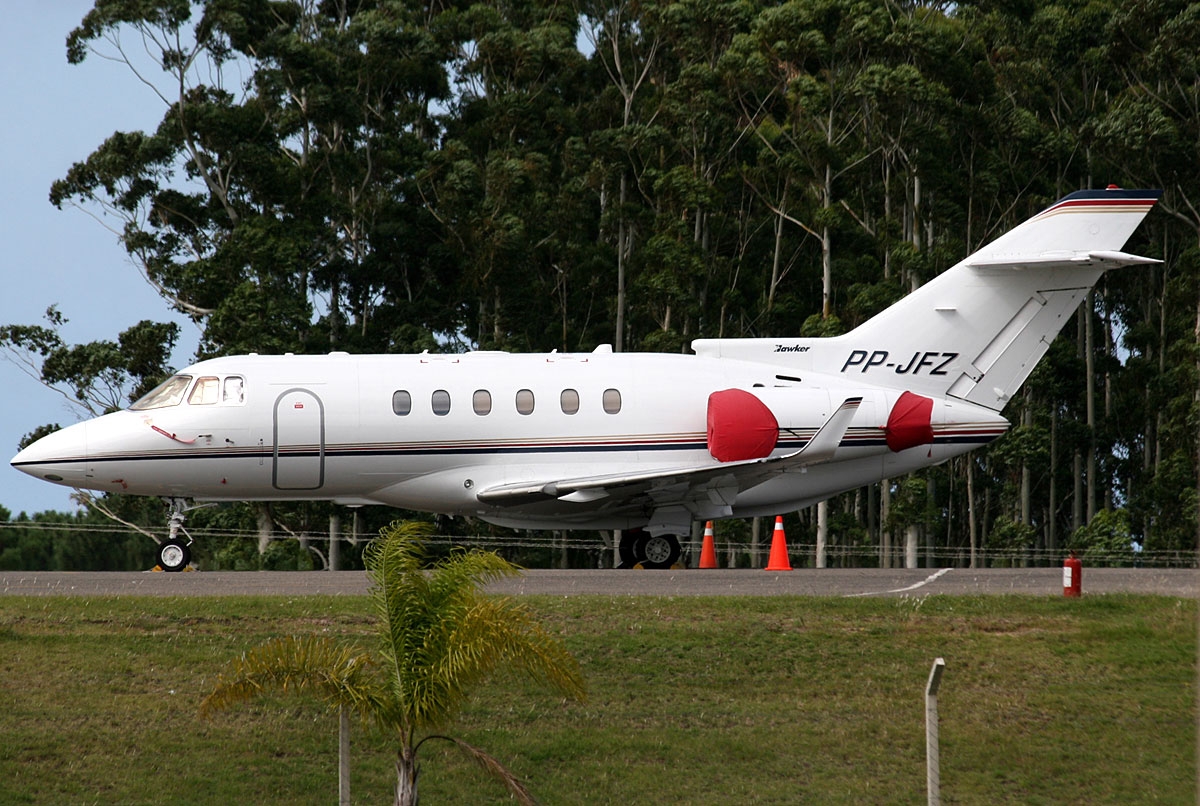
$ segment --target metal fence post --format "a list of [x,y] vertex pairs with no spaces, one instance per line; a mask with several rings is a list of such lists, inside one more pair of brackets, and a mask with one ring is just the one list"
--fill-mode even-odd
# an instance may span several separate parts
[[944,658],[939,657],[934,662],[929,677],[926,690],[926,737],[928,806],[940,806],[940,780],[937,693],[945,666]]

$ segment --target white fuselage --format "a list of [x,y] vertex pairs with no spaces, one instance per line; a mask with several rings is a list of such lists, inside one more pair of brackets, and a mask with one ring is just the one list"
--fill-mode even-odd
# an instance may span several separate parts
[[841,377],[791,377],[777,364],[665,354],[616,354],[603,350],[586,354],[536,354],[239,356],[202,361],[179,374],[189,379],[178,403],[139,410],[129,409],[63,429],[29,447],[12,461],[20,470],[64,485],[102,491],[208,500],[328,500],[479,517],[498,524],[534,528],[627,528],[650,523],[656,506],[678,509],[669,489],[645,491],[637,501],[609,496],[485,503],[479,493],[515,484],[717,466],[707,441],[706,420],[709,395],[724,389],[746,389],[764,402],[778,420],[779,438],[773,456],[801,449],[847,397],[863,399],[832,460],[795,472],[783,473],[738,492],[733,501],[686,500],[687,518],[754,516],[794,510],[839,492],[945,460],[997,438],[1009,425],[997,413],[961,401],[936,400],[931,418],[933,442],[895,452],[885,444],[885,426],[900,391],[851,385]]

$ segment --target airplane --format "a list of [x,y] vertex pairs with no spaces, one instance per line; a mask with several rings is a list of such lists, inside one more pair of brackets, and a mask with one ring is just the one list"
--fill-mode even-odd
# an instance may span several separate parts
[[513,528],[622,530],[619,548],[623,566],[671,567],[693,522],[793,512],[842,492],[939,463],[993,441],[1010,428],[1001,411],[1106,269],[1159,262],[1120,251],[1162,192],[1111,187],[1067,195],[843,336],[820,338],[696,339],[691,354],[615,353],[605,344],[587,353],[537,353],[242,355],[206,359],[184,369],[127,408],[47,434],[15,455],[10,464],[33,477],[74,488],[163,497],[171,506],[171,535],[159,548],[160,567],[177,572],[190,564],[190,540],[178,536],[190,502],[328,500],[348,506],[375,505],[466,516]]

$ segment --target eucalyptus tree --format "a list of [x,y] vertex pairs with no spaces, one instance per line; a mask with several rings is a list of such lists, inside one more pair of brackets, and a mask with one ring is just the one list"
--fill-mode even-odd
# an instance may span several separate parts
[[634,0],[598,2],[580,2],[575,9],[583,21],[582,31],[591,49],[590,62],[598,64],[607,80],[591,107],[588,144],[593,153],[590,185],[600,199],[600,238],[612,243],[616,266],[613,312],[614,347],[619,353],[627,347],[627,300],[631,269],[641,232],[646,228],[646,211],[635,196],[644,193],[646,152],[668,135],[657,122],[662,96],[653,81],[664,44],[644,18],[653,4]]
[[582,165],[575,142],[581,137],[580,114],[586,59],[576,46],[577,22],[569,8],[537,1],[500,5],[476,4],[459,13],[447,13],[443,25],[457,52],[453,67],[458,90],[445,123],[445,138],[436,153],[431,153],[418,180],[423,198],[443,228],[443,247],[461,267],[460,298],[467,303],[463,313],[469,340],[484,347],[526,349],[568,345],[573,287],[587,285],[575,267],[586,262],[586,251],[579,248],[595,230],[588,224],[595,218],[581,186]]
[[45,324],[27,325],[0,325],[0,345],[19,368],[37,381],[61,394],[84,414],[93,417],[123,408],[150,390],[170,374],[170,355],[178,336],[179,326],[173,323],[156,323],[145,319],[120,333],[116,341],[98,340],[85,344],[71,345],[63,339],[61,331],[68,319],[52,304],[44,315]]
[[798,156],[805,168],[800,186],[817,201],[811,230],[819,234],[821,249],[822,287],[822,319],[833,314],[833,233],[839,214],[840,191],[835,182],[864,158],[858,147],[863,123],[863,107],[853,98],[856,79],[875,57],[890,24],[884,6],[852,0],[818,0],[814,2],[790,2],[763,9],[751,24],[751,34],[770,82],[757,105],[761,110],[758,120],[771,120],[786,146]]
[[[1200,177],[1200,49],[1200,19],[1195,4],[1160,0],[1154,2],[1121,4],[1107,24],[1106,66],[1122,79],[1106,114],[1095,121],[1094,132],[1109,156],[1136,181],[1165,189],[1161,206],[1175,226],[1160,233],[1161,254],[1165,262],[1152,287],[1142,289],[1151,297],[1139,308],[1159,318],[1158,330],[1135,330],[1129,346],[1156,364],[1157,382],[1147,387],[1146,459],[1145,501],[1138,502],[1139,518],[1146,526],[1147,547],[1171,550],[1195,547],[1200,541],[1200,387],[1200,217],[1200,202],[1194,190]],[[1170,498],[1161,497],[1164,489],[1175,490]]]
[[730,266],[745,250],[738,216],[748,212],[736,169],[743,141],[734,108],[727,101],[719,64],[734,37],[748,27],[753,12],[750,4],[736,0],[690,0],[647,5],[641,26],[665,47],[652,75],[659,92],[658,124],[671,135],[648,160],[643,192],[654,213],[637,287],[636,312],[643,321],[641,345],[648,349],[683,351],[691,338],[719,330],[716,313],[710,309],[710,298],[719,296],[718,287],[741,275]]
[[[389,291],[372,269],[373,239],[385,216],[390,227],[423,151],[431,138],[430,105],[447,97],[446,55],[420,22],[418,10],[399,3],[322,4],[252,2],[236,5],[165,1],[146,3],[98,2],[68,39],[68,59],[78,64],[93,53],[125,61],[165,107],[163,119],[154,132],[116,132],[51,188],[52,202],[101,209],[122,221],[121,241],[138,266],[169,303],[203,325],[201,352],[280,351],[338,346],[351,321],[362,331],[374,308],[386,301]],[[132,57],[122,42],[132,36],[145,43],[150,66]],[[375,344],[386,348],[386,333]]]

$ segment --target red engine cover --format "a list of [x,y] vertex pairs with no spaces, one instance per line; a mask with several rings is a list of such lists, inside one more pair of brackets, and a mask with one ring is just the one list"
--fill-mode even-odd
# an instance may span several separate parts
[[885,428],[886,442],[890,450],[896,452],[933,442],[933,430],[931,424],[933,400],[929,398],[905,391],[900,396],[889,415]]
[[707,413],[707,443],[711,456],[722,462],[726,462],[765,457],[769,455],[777,444],[779,433],[778,422],[769,408],[751,393],[738,389],[730,389],[712,393],[709,397]]

